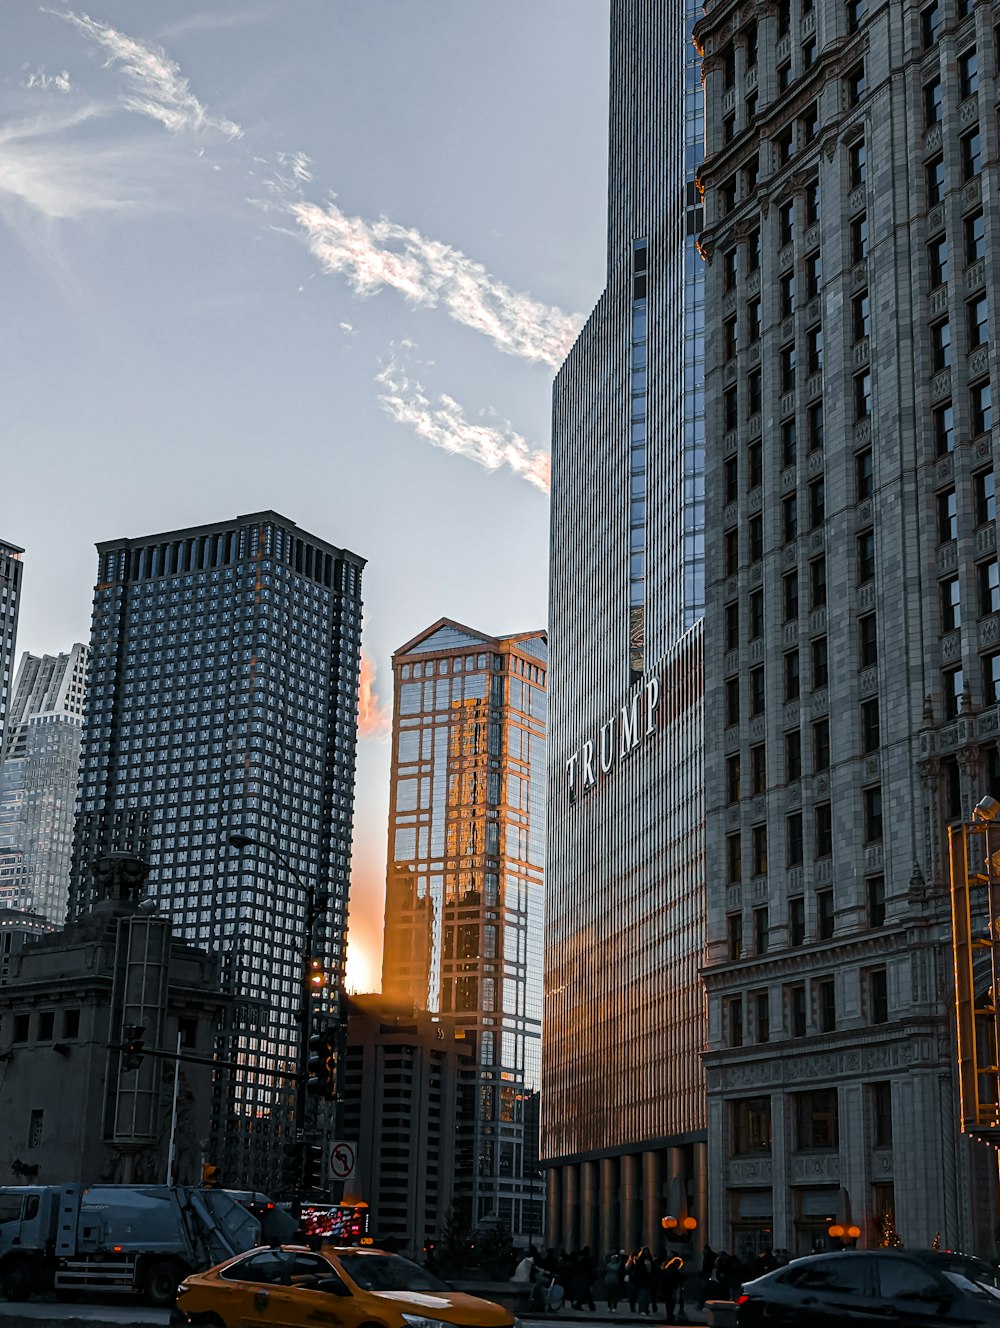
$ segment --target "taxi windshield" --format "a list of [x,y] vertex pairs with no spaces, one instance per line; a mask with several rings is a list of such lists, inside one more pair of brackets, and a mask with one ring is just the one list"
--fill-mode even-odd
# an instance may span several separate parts
[[425,1269],[400,1256],[389,1254],[354,1254],[340,1253],[339,1261],[347,1275],[361,1288],[374,1292],[389,1291],[394,1292],[409,1291],[432,1292],[449,1291],[447,1285]]

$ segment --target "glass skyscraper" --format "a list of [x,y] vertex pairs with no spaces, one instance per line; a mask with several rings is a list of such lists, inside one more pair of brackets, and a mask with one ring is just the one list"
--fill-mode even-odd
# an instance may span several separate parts
[[662,1216],[705,1218],[705,1109],[700,1058],[705,1039],[704,996],[699,976],[704,940],[702,789],[702,617],[704,602],[703,266],[695,246],[703,219],[697,182],[702,120],[700,69],[690,34],[701,5],[664,5],[657,0],[612,0],[608,266],[606,288],[555,383],[554,404],[550,611],[551,653],[542,1153],[548,1172],[548,1244],[606,1250],[617,1245],[662,1244]]
[[383,979],[383,997],[448,1017],[449,1027],[474,1042],[476,1067],[462,1115],[453,1199],[460,1219],[472,1229],[499,1223],[524,1238],[540,1234],[541,1191],[537,1169],[537,1099],[540,1070],[547,638],[542,631],[493,638],[444,618],[397,651],[393,658],[395,688]]
[[0,768],[0,907],[34,911],[61,926],[67,912],[87,670],[87,646],[77,643],[68,654],[39,657],[24,653],[18,669],[8,721],[5,758]]
[[267,1071],[298,1069],[297,1011],[305,945],[304,892],[267,853],[239,855],[225,844],[229,833],[248,834],[286,855],[301,876],[330,897],[323,947],[328,983],[319,1002],[333,1014],[343,974],[353,799],[363,559],[304,532],[273,511],[209,525],[99,545],[75,842],[71,908],[79,916],[92,896],[91,860],[102,850],[138,851],[153,864],[148,887],[183,938],[221,952],[226,984],[235,1001],[219,1047],[224,1058],[244,1061],[248,1070],[224,1071],[216,1101],[212,1158],[227,1185],[271,1190],[281,1184],[282,1141],[291,1124],[288,1082],[267,1078]]
[[2,765],[5,743],[6,718],[9,705],[18,617],[19,613],[23,549],[7,541],[0,539],[0,765]]

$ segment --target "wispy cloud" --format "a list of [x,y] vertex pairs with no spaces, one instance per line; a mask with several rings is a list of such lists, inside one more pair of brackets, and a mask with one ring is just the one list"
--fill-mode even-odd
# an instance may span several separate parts
[[75,12],[48,10],[72,24],[107,53],[107,64],[118,68],[132,91],[121,99],[127,109],[157,121],[172,133],[195,132],[208,129],[217,131],[231,139],[242,135],[239,125],[225,117],[212,115],[192,92],[178,65],[159,46],[133,38],[112,27]]
[[206,12],[189,16],[167,25],[159,30],[158,34],[162,39],[171,41],[191,33],[200,33],[228,29],[233,27],[249,25],[268,19],[275,14],[275,6],[270,4],[255,6],[245,5],[240,12],[220,13]]
[[526,294],[512,290],[459,250],[383,218],[372,222],[348,216],[331,201],[325,208],[298,199],[287,206],[306,238],[309,248],[327,272],[343,273],[358,294],[366,295],[388,285],[415,303],[428,306],[441,305],[457,321],[489,337],[502,352],[556,367],[562,363],[582,324],[582,318],[538,302]]
[[375,690],[377,672],[375,664],[366,653],[362,651],[360,667],[358,725],[359,736],[363,738],[382,740],[388,737],[391,729],[391,714],[389,708],[381,702]]
[[418,381],[409,378],[397,358],[393,356],[375,378],[382,388],[378,398],[384,410],[395,422],[410,428],[419,436],[434,446],[470,459],[492,471],[506,466],[547,494],[550,484],[550,457],[545,451],[534,448],[505,421],[497,420],[493,423],[477,422],[468,419],[461,405],[451,397],[443,394],[432,400]]
[[29,89],[51,90],[66,93],[71,90],[71,83],[69,71],[63,70],[56,74],[48,75],[43,64],[35,70],[27,73],[23,86]]

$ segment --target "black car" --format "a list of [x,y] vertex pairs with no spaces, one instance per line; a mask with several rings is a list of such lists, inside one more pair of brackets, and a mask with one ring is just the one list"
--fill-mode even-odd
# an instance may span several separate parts
[[1000,1290],[995,1284],[996,1272],[987,1264],[967,1256],[933,1251],[879,1250],[863,1251],[850,1250],[799,1259],[744,1286],[736,1304],[737,1328],[779,1328],[884,1328],[896,1324],[912,1328],[1000,1328]]

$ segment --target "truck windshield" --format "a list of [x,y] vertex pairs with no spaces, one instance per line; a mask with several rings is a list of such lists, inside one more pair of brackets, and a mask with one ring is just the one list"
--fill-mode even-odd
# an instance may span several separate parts
[[400,1256],[385,1254],[348,1254],[340,1253],[339,1260],[345,1272],[361,1288],[372,1291],[448,1291],[446,1284],[423,1268]]

